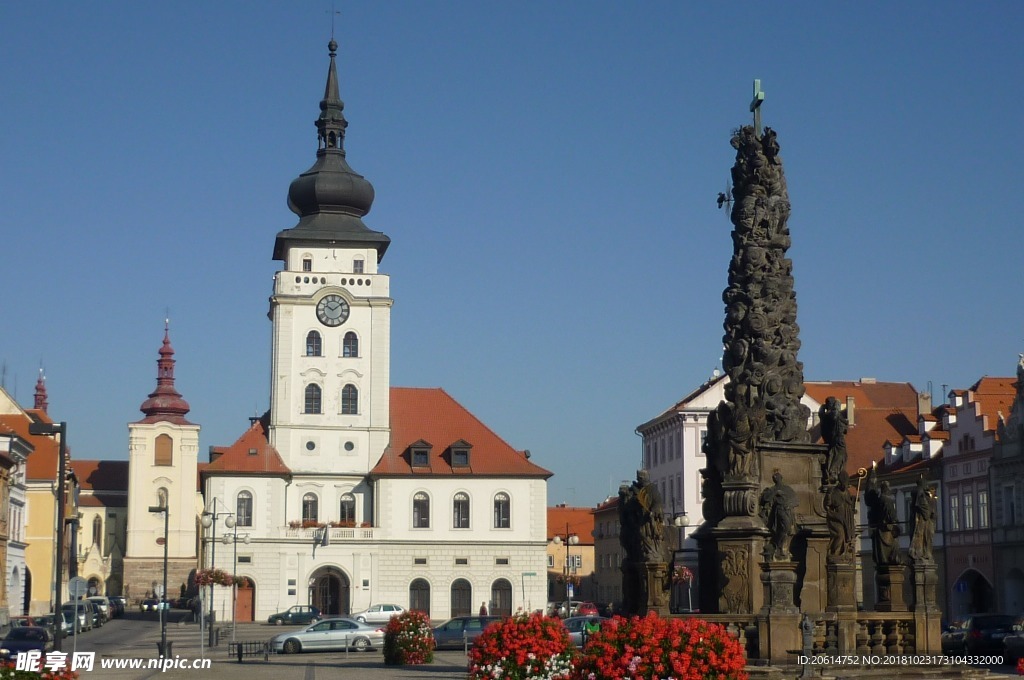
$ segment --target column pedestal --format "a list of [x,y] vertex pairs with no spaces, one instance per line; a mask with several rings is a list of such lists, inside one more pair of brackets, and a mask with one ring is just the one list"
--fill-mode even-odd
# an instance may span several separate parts
[[903,594],[904,584],[906,576],[904,565],[878,565],[876,575],[876,582],[878,590],[878,600],[875,607],[876,611],[885,612],[906,612],[908,608]]

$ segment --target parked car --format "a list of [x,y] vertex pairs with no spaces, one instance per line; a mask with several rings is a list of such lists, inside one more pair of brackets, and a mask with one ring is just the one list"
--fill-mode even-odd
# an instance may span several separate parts
[[371,606],[365,610],[352,615],[356,621],[370,623],[387,623],[392,617],[405,612],[404,608],[398,605],[392,604],[378,604]]
[[298,653],[308,651],[320,651],[352,649],[362,651],[383,648],[384,631],[382,627],[363,623],[347,618],[326,618],[297,631],[282,633],[271,638],[271,646],[276,653]]
[[113,613],[110,601],[106,596],[91,596],[86,599],[93,603],[94,607],[100,610],[104,617],[105,622],[113,618]]
[[1004,662],[1015,665],[1019,659],[1024,658],[1024,617],[1017,619],[1012,628],[1012,633],[1005,636],[1003,640],[1004,648]]
[[65,603],[62,607],[62,611],[70,612],[72,615],[77,614],[78,620],[77,626],[79,631],[87,631],[92,629],[95,624],[94,609],[91,602],[84,600],[76,600],[78,601]]
[[559,605],[557,612],[558,616],[562,618],[567,618],[571,616],[576,616],[577,609],[581,602],[574,600],[567,601],[562,601]]
[[126,598],[119,596],[110,596],[110,601],[115,610],[115,616],[122,616],[126,609],[127,603]]
[[307,605],[296,605],[283,612],[275,613],[268,617],[268,623],[273,625],[296,624],[307,624],[315,622],[321,618],[321,613],[319,609],[315,607]]
[[467,643],[472,644],[488,625],[502,619],[497,616],[463,616],[453,618],[434,628],[435,645],[437,649],[450,648],[462,648]]
[[968,617],[963,626],[963,651],[971,655],[988,654],[1001,654],[1004,649],[1004,638],[1013,633],[1012,629],[1016,620],[1015,616],[1003,614],[979,614]]
[[47,629],[36,626],[21,626],[11,629],[0,644],[0,658],[14,658],[19,652],[38,651],[44,654],[53,650],[53,641]]
[[563,623],[569,632],[570,641],[577,647],[582,648],[584,643],[583,638],[584,627],[589,623],[596,622],[601,625],[609,619],[599,616],[577,616],[564,619]]
[[593,602],[581,602],[576,609],[575,616],[598,616],[599,612],[598,608]]
[[963,622],[955,622],[944,629],[941,635],[941,648],[943,653],[962,654],[964,649],[963,640],[964,637]]

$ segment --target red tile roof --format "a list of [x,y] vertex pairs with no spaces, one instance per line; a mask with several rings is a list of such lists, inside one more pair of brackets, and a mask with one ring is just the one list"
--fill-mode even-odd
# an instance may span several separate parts
[[214,451],[221,454],[214,460],[202,466],[199,471],[200,476],[214,474],[228,474],[290,476],[291,472],[274,447],[270,445],[267,436],[269,414],[265,414],[262,418],[254,420],[248,430],[244,433],[229,447],[215,447]]
[[[525,453],[512,447],[442,389],[438,388],[414,388],[392,387],[390,393],[391,438],[389,446],[371,472],[371,476],[511,476],[548,478],[553,473],[529,461]],[[431,444],[428,467],[412,467],[409,446],[422,440]],[[450,447],[461,440],[471,444],[468,467],[451,466]]]
[[[846,440],[848,453],[847,472],[852,475],[860,467],[869,468],[872,461],[880,461],[884,454],[883,447],[887,441],[899,444],[906,436],[914,436],[918,433],[917,423],[918,411],[917,390],[909,383],[852,381],[838,381],[816,382],[809,381],[804,384],[807,394],[816,401],[823,404],[828,396],[835,396],[845,407],[848,397],[854,398],[854,424],[849,427]],[[811,429],[812,440],[820,441],[820,425]]]
[[967,397],[970,401],[979,405],[980,416],[987,418],[987,429],[991,431],[997,431],[998,416],[1001,412],[1004,418],[1009,416],[1016,393],[1016,377],[993,377],[985,376],[980,379],[969,389]]
[[547,537],[549,541],[556,535],[564,537],[568,527],[568,533],[578,535],[580,545],[591,545],[595,542],[593,535],[595,524],[592,508],[586,507],[576,507],[560,505],[547,508]]
[[0,422],[12,432],[28,442],[34,447],[34,451],[29,455],[26,464],[26,480],[55,480],[57,476],[57,467],[59,446],[57,437],[45,435],[33,435],[29,433],[29,426],[33,421],[33,416],[41,422],[49,423],[53,422],[41,411],[29,410],[26,415],[20,414],[8,414],[0,415]]

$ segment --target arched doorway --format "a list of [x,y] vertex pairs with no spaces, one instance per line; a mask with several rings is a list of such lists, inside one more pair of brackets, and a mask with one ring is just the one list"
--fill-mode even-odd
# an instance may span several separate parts
[[409,591],[410,610],[423,612],[429,616],[430,612],[430,585],[425,579],[417,578],[410,584]]
[[490,615],[501,616],[511,616],[512,612],[512,584],[506,579],[501,578],[494,581],[491,588],[491,601],[489,611]]
[[995,603],[993,588],[987,579],[975,569],[968,569],[962,573],[955,583],[951,595],[952,620],[957,620],[965,618],[970,614],[987,613],[994,611]]
[[1009,612],[1019,612],[1024,610],[1024,573],[1018,568],[1013,568],[1008,574],[1005,580],[1004,591],[1005,602],[1001,610]]
[[456,579],[451,586],[451,611],[450,616],[453,618],[459,616],[467,616],[472,615],[472,586],[466,579]]
[[321,567],[315,571],[310,580],[310,604],[318,608],[324,616],[347,616],[350,612],[350,583],[348,577],[336,567]]
[[249,622],[254,621],[255,584],[251,578],[246,577],[242,577],[236,586],[234,621]]
[[89,596],[102,595],[104,587],[102,579],[97,576],[92,576],[87,580],[88,587],[87,592]]

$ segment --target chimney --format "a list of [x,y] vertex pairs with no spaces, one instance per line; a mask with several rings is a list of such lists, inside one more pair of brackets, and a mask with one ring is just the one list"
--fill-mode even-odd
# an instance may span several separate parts
[[918,393],[918,410],[919,414],[930,414],[932,411],[932,395],[926,391]]
[[855,400],[853,396],[847,396],[846,401],[846,412],[849,426],[852,426],[856,424],[855,415]]
[[210,445],[208,451],[208,459],[209,463],[212,463],[218,459],[222,454],[222,452],[217,450],[217,447]]

